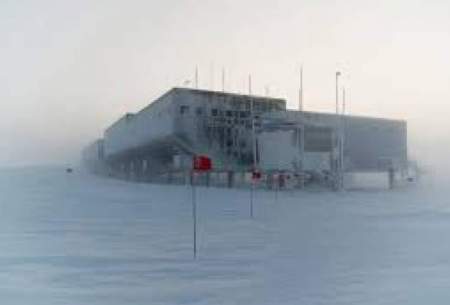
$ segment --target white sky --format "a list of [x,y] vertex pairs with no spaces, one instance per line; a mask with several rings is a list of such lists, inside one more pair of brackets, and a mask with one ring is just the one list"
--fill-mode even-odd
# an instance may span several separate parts
[[[305,108],[309,110],[334,111],[334,74],[337,68],[343,73],[342,84],[346,86],[350,113],[407,119],[413,137],[411,150],[414,155],[414,143],[437,141],[445,140],[445,131],[450,126],[446,123],[450,93],[450,2],[434,0],[345,1],[307,0],[278,1],[268,0],[177,1],[173,0],[157,1],[56,1],[16,1],[0,0],[0,7],[0,138],[0,166],[36,163],[56,163],[76,160],[81,146],[100,135],[104,128],[123,113],[138,110],[169,88],[193,77],[195,65],[200,67],[200,86],[220,88],[222,66],[227,70],[226,89],[237,92],[246,90],[248,73],[252,73],[254,93],[263,94],[267,85],[272,95],[286,97],[290,108],[296,108],[299,64],[304,63]],[[418,130],[427,125],[426,137]]]

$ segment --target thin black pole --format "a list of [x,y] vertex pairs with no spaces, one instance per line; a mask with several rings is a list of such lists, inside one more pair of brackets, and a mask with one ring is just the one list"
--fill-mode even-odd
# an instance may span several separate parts
[[279,178],[278,173],[275,180],[275,202],[277,205],[278,201],[278,194],[279,182]]
[[192,175],[192,202],[192,207],[193,227],[193,251],[194,259],[198,258],[197,257],[197,208],[196,197],[195,178],[195,172],[193,172]]
[[222,72],[222,92],[225,92],[225,67],[223,67]]
[[252,179],[251,185],[250,198],[250,217],[253,218],[253,209],[254,193],[254,185],[253,176]]
[[196,66],[195,69],[195,89],[198,89],[198,66]]

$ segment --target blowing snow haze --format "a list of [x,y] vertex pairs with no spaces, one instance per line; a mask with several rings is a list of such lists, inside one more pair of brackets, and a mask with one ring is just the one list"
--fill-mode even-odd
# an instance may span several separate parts
[[[102,0],[54,1],[0,0],[0,303],[8,305],[90,304],[95,305],[204,304],[333,304],[418,304],[447,305],[450,298],[450,230],[449,187],[450,123],[450,1],[436,0],[332,0],[224,0],[220,1],[168,0]],[[338,74],[340,97],[346,88],[346,116],[334,114]],[[291,111],[298,108],[301,66],[303,73],[303,111]],[[83,156],[85,167],[98,175],[74,168]],[[420,175],[411,159],[432,175]]]
[[2,166],[27,164],[72,162],[77,161],[81,147],[101,134],[102,129],[124,113],[138,110],[171,87],[193,82],[195,66],[199,67],[199,87],[220,90],[222,67],[226,72],[225,88],[230,91],[246,93],[248,73],[253,75],[253,93],[286,97],[290,108],[296,108],[297,103],[299,66],[303,63],[305,110],[334,111],[334,74],[336,70],[342,71],[342,83],[346,89],[349,113],[408,120],[410,156],[433,160],[431,147],[448,142],[446,117],[449,109],[450,52],[449,19],[450,4],[444,1],[264,1],[138,1],[2,1],[0,5],[0,94],[2,118],[0,122],[0,162]]

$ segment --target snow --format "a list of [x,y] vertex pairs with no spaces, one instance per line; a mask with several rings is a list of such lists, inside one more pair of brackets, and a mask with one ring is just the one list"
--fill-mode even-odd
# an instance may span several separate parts
[[446,188],[427,184],[390,191],[320,192],[316,191],[256,192],[254,220],[249,217],[249,191],[212,188],[197,188],[199,214],[199,258],[195,261],[192,257],[191,189],[185,186],[138,184],[92,176],[76,171],[69,175],[61,168],[0,169],[0,304],[109,304],[408,304],[447,304],[450,294],[450,243],[447,236],[450,231],[450,207]]

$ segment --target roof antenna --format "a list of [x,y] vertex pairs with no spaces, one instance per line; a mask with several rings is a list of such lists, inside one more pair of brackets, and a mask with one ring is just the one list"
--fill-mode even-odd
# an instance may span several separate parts
[[196,66],[195,69],[195,89],[198,89],[198,66]]
[[299,111],[303,111],[303,63],[300,68],[300,79],[299,96],[299,102],[298,109]]
[[346,113],[346,89],[344,86],[342,89],[342,114],[345,115]]
[[223,66],[222,71],[222,92],[225,92],[225,69]]

